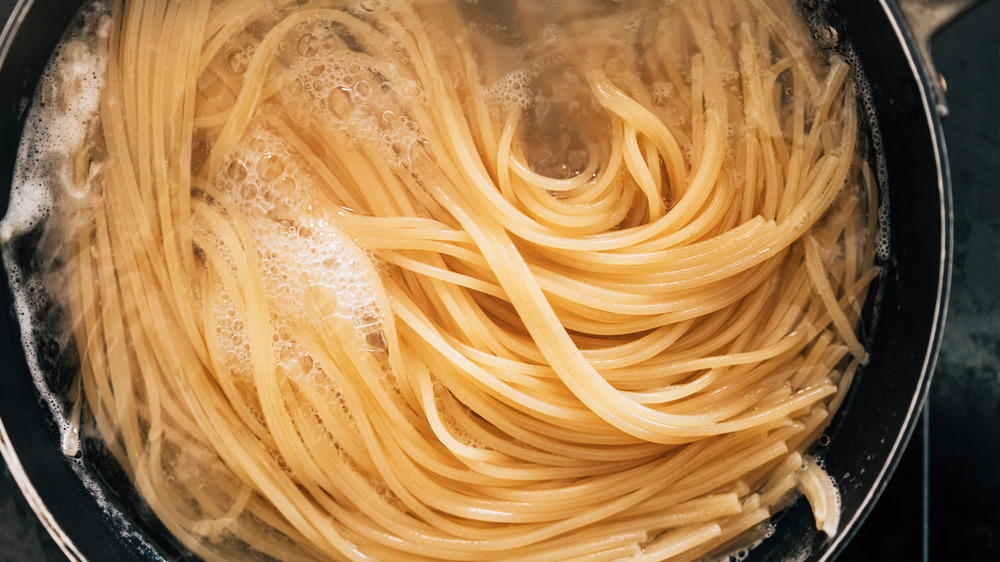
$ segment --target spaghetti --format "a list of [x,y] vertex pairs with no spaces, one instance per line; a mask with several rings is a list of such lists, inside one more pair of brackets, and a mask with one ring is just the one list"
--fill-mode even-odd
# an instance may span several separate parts
[[69,196],[60,196],[60,212],[77,217],[65,234],[66,302],[80,352],[82,391],[100,434],[159,519],[188,548],[207,559],[259,554],[280,559],[694,559],[744,543],[801,489],[816,510],[818,527],[833,534],[837,525],[835,490],[814,460],[804,460],[867,354],[855,330],[873,277],[874,207],[850,68],[836,53],[818,51],[793,6],[781,0],[626,3],[613,11],[600,1],[520,7],[510,15],[443,0],[359,3],[148,0],[112,3],[94,49],[107,55],[106,81]]

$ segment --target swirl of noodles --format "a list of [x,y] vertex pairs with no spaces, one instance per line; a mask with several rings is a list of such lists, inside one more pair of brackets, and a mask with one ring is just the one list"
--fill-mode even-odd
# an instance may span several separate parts
[[873,277],[874,188],[864,161],[851,70],[837,55],[816,53],[801,18],[782,0],[678,2],[608,11],[599,2],[521,8],[519,41],[499,39],[485,19],[445,2],[290,3],[194,0],[113,2],[107,80],[93,142],[106,150],[87,225],[68,242],[72,294],[68,295],[81,354],[83,388],[97,428],[159,520],[191,550],[209,559],[255,553],[281,559],[693,559],[745,541],[801,488],[816,511],[818,527],[833,533],[837,524],[834,491],[819,466],[803,457],[829,420],[867,354],[855,331]]

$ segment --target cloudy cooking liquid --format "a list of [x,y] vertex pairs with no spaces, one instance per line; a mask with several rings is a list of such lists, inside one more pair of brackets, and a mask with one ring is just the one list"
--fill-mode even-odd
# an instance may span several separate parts
[[[96,2],[83,10],[78,29],[60,44],[41,83],[28,117],[18,157],[8,213],[0,225],[0,239],[9,249],[19,238],[42,229],[39,261],[54,265],[52,271],[28,271],[6,250],[3,255],[15,292],[15,302],[33,375],[63,433],[62,444],[66,456],[78,455],[78,400],[78,387],[53,392],[37,358],[49,352],[39,349],[33,334],[57,332],[58,355],[69,350],[72,328],[60,317],[52,325],[38,324],[60,293],[59,239],[70,237],[90,206],[98,204],[93,183],[100,174],[103,156],[100,145],[87,146],[97,139],[99,103],[107,60],[102,46],[110,28],[109,8]],[[307,161],[286,141],[271,134],[266,124],[258,121],[225,158],[216,178],[231,207],[242,209],[251,219],[269,297],[295,320],[304,295],[314,286],[330,287],[337,295],[338,314],[351,323],[371,345],[367,351],[379,353],[382,315],[373,287],[379,266],[326,216],[312,211],[317,197]],[[405,90],[404,98],[384,87],[383,71],[331,46],[327,38],[337,30],[323,23],[299,28],[281,49],[293,72],[279,84],[285,100],[314,126],[339,131],[348,142],[373,145],[391,169],[416,170],[428,165],[426,136],[413,118],[408,104],[428,101],[419,83]],[[585,82],[566,61],[567,53],[558,53],[524,65],[521,54],[487,68],[483,100],[494,113],[523,110],[524,129],[533,133],[523,156],[528,167],[555,179],[569,181],[597,173],[586,164],[600,158],[607,125],[598,118],[574,121],[568,117],[595,113]],[[217,334],[232,368],[248,362],[248,347],[238,311],[223,298],[219,301]],[[218,54],[227,62],[222,68],[237,77],[249,71],[256,45],[229,46]],[[281,364],[300,366],[309,361],[308,354],[280,336],[274,347]],[[483,24],[480,48],[518,50],[503,44],[510,32]],[[207,77],[198,86],[204,92],[220,88],[216,110],[227,105],[226,91]],[[542,44],[558,42],[565,28],[553,24],[542,29]],[[879,256],[887,253],[887,223],[880,212]],[[633,36],[643,33],[638,13],[622,20]],[[602,39],[614,43],[621,32],[609,24]],[[654,102],[674,95],[666,85],[654,91]],[[196,118],[210,123],[216,115],[209,105]],[[205,154],[194,154],[194,167],[206,164]],[[884,166],[878,165],[879,185],[884,185]],[[207,146],[211,137],[194,140]]]

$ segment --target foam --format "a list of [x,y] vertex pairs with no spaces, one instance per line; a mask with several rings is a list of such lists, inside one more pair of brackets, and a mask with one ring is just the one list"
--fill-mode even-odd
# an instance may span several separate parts
[[854,69],[856,84],[856,94],[859,99],[862,113],[866,120],[873,161],[873,165],[878,193],[877,228],[875,236],[875,252],[877,259],[884,263],[889,260],[891,249],[891,242],[889,217],[890,213],[890,204],[888,189],[888,167],[885,156],[884,143],[875,109],[874,94],[868,78],[864,73],[855,51],[849,47],[845,47],[844,59]]
[[675,87],[672,82],[659,81],[652,84],[651,93],[654,103],[661,106],[665,105],[675,96]]
[[[40,225],[64,197],[76,201],[90,193],[99,163],[92,164],[84,182],[73,176],[71,155],[85,145],[88,129],[88,124],[97,114],[107,60],[99,45],[110,34],[110,1],[96,0],[84,6],[76,16],[43,72],[28,111],[16,160],[7,214],[0,223],[0,241],[3,245],[2,258],[10,279],[14,310],[21,328],[21,341],[33,380],[60,433],[60,446],[71,468],[123,541],[151,560],[163,560],[145,544],[141,533],[104,493],[102,486],[82,461],[80,453],[79,382],[74,382],[69,396],[63,397],[48,387],[34,333],[45,328],[35,324],[36,315],[45,299],[45,289],[37,276],[22,270],[11,250],[11,243]],[[49,222],[44,227],[67,227]]]
[[[382,329],[382,312],[376,304],[376,280],[370,256],[339,228],[334,217],[314,213],[316,188],[304,171],[305,165],[284,140],[261,123],[256,124],[222,165],[217,183],[223,192],[225,206],[237,210],[247,217],[261,271],[265,295],[271,315],[272,347],[277,369],[295,382],[321,388],[329,399],[328,407],[333,411],[339,410],[350,419],[350,414],[339,392],[302,344],[289,336],[291,324],[314,324],[313,311],[307,309],[307,292],[319,289],[336,296],[335,320],[352,326],[361,349],[374,353],[385,353]],[[252,375],[248,367],[251,361],[245,313],[234,304],[230,295],[223,293],[213,307],[217,320],[216,335],[228,368],[248,388],[253,388]]]
[[537,74],[537,69],[516,69],[506,74],[484,90],[484,98],[488,104],[500,109],[504,113],[519,109],[524,109],[530,106],[534,99],[531,84]]
[[21,269],[8,247],[12,240],[34,229],[47,216],[62,196],[79,199],[90,191],[94,175],[92,168],[83,183],[74,178],[72,154],[81,149],[86,141],[88,124],[97,115],[106,59],[99,45],[108,35],[110,23],[110,6],[104,2],[94,2],[82,10],[42,74],[36,94],[28,113],[16,160],[8,210],[0,225],[0,243],[4,244],[3,260],[10,277],[15,310],[21,329],[21,339],[34,381],[60,432],[60,444],[67,457],[76,458],[79,454],[79,406],[71,400],[66,404],[63,397],[48,388],[44,371],[39,363],[39,354],[34,335],[35,331],[50,328],[35,325],[35,314],[46,301],[46,290],[39,278]]
[[395,65],[374,63],[366,55],[343,49],[342,40],[334,30],[319,23],[308,23],[300,26],[299,35],[289,40],[289,50],[294,50],[294,58],[289,64],[293,75],[284,91],[290,104],[299,107],[298,116],[310,127],[338,133],[346,143],[373,147],[379,157],[391,167],[402,169],[414,168],[423,152],[427,139],[410,115],[411,104],[426,104],[428,96],[418,82],[403,77]]
[[90,192],[98,163],[92,163],[85,178],[79,178],[74,169],[73,155],[81,151],[87,138],[89,124],[98,113],[107,62],[102,41],[109,36],[111,21],[108,4],[95,2],[79,13],[80,23],[71,27],[75,32],[60,43],[39,81],[36,97],[27,116],[16,160],[8,210],[0,225],[0,242],[5,242],[32,229],[49,213],[60,194],[81,198]]

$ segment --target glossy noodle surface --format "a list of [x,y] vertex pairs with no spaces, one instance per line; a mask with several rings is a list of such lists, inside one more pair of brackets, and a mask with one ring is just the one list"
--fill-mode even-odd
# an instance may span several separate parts
[[[837,530],[836,489],[809,453],[866,357],[858,321],[873,278],[877,203],[851,68],[829,44],[821,45],[794,6],[781,0],[642,2],[357,2],[149,1],[90,7],[94,32],[63,47],[60,56],[103,59],[100,99],[53,184],[44,251],[58,257],[57,290],[78,348],[83,395],[96,429],[158,518],[185,545],[203,558],[524,560],[693,559],[737,548],[764,536],[769,518],[803,491],[823,531]],[[19,234],[9,216],[3,238]]]

